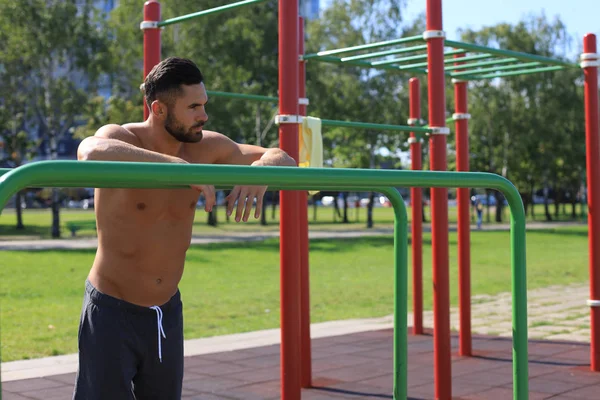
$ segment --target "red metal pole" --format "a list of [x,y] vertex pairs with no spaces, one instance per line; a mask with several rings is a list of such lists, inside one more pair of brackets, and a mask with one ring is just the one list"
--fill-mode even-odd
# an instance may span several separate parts
[[[450,340],[449,295],[448,215],[448,197],[446,188],[431,188],[433,276],[434,342],[434,391],[436,399],[447,400],[451,399],[451,363]],[[447,166],[446,145],[445,106],[444,44],[441,0],[427,0],[426,17],[426,32],[428,51],[428,72],[429,125],[433,128],[441,128],[440,131],[432,133],[430,141],[430,164],[431,170],[446,170]]]
[[[159,2],[155,0],[149,0],[144,3],[143,12],[143,18],[144,20],[141,25],[141,29],[144,31],[143,40],[143,79],[147,76],[154,66],[161,62],[161,30],[156,24],[161,20],[161,7]],[[149,111],[144,98],[144,119],[147,119],[149,115]]]
[[[471,299],[470,266],[470,197],[468,188],[458,188],[457,193],[458,215],[458,243],[459,315],[460,326],[459,333],[459,354],[463,356],[472,356],[471,323]],[[467,82],[456,80],[454,84],[455,88],[455,112],[456,144],[456,171],[469,171],[468,112],[467,89]],[[465,54],[455,56],[455,58],[463,57]]]
[[591,343],[590,354],[592,371],[600,371],[600,154],[598,88],[598,77],[597,56],[593,56],[597,53],[596,37],[593,33],[584,36],[584,54],[591,55],[582,59],[585,81],[584,89],[585,103],[586,135],[586,155],[588,214],[588,230],[590,293],[591,318],[590,322],[591,332]]
[[[411,188],[411,236],[412,252],[413,274],[413,335],[423,334],[423,288],[422,265],[422,188]],[[409,124],[417,124],[421,120],[420,93],[420,82],[418,78],[411,78],[409,81]],[[411,170],[422,170],[422,152],[420,139],[417,138],[414,132],[411,132],[409,142],[410,142]]]
[[[280,254],[281,344],[281,400],[299,400],[301,391],[300,350],[300,283],[301,278],[300,267],[300,251],[298,221],[299,197],[297,191],[280,191]],[[294,118],[298,116],[298,53],[298,0],[279,0],[279,18],[278,22],[279,36],[279,112],[280,116],[279,139],[280,147],[298,162],[298,140],[299,124]]]
[[[305,388],[311,387],[312,377],[311,345],[310,322],[310,288],[309,269],[308,204],[308,193],[302,190],[299,195],[300,201],[298,212],[299,221],[301,277],[300,281],[301,291],[301,325],[300,329],[301,337],[301,386]],[[299,98],[306,98],[306,86],[305,65],[305,61],[299,61]],[[304,20],[301,16],[299,19],[299,54],[304,55]],[[307,116],[307,106],[304,104],[299,104],[299,115],[303,116]]]

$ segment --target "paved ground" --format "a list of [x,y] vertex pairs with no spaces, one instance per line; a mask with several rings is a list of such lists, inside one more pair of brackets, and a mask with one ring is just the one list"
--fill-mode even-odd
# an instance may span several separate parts
[[[384,329],[318,339],[312,341],[313,371],[312,388],[302,390],[302,400],[377,399],[392,399],[392,329]],[[278,344],[240,350],[200,355],[186,358],[183,398],[209,400],[255,399],[270,400],[280,399],[280,357]],[[600,375],[589,371],[588,363],[589,345],[579,343],[531,341],[529,345],[529,399],[596,399],[600,386]],[[454,399],[512,399],[512,382],[511,339],[481,336],[474,338],[474,357],[460,357],[455,354],[457,340],[455,335],[452,340],[454,351],[452,358],[452,394]],[[434,399],[434,393],[432,336],[430,332],[420,336],[409,336],[408,391],[409,399]],[[3,382],[3,400],[24,400],[39,399],[50,400],[69,399],[73,390],[74,372],[31,379]]]

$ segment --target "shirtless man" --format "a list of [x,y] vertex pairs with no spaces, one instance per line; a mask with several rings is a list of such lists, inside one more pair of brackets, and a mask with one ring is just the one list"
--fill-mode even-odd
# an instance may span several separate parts
[[[181,399],[183,367],[183,327],[182,306],[178,285],[183,273],[186,252],[190,244],[192,227],[197,201],[201,193],[206,198],[205,211],[210,211],[215,203],[215,188],[208,185],[191,185],[190,189],[167,190],[111,189],[96,189],[95,206],[98,234],[98,250],[86,283],[78,337],[79,365],[73,398],[77,400]],[[157,162],[174,163],[229,164],[260,166],[296,166],[295,161],[280,149],[237,144],[222,134],[201,129],[208,118],[205,108],[208,99],[201,73],[193,62],[180,58],[169,58],[157,65],[147,76],[143,89],[150,112],[146,122],[103,126],[93,136],[83,140],[78,149],[78,160],[86,161]],[[236,186],[226,199],[228,214],[235,212],[236,222],[247,221],[256,199],[254,218],[259,217],[266,187]]]

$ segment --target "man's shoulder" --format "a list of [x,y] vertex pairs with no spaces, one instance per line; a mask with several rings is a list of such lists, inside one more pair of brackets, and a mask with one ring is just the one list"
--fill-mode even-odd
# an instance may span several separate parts
[[140,123],[128,123],[123,125],[115,124],[108,124],[103,126],[96,131],[96,136],[120,140],[140,147],[141,143],[140,136],[146,128]]
[[221,163],[222,159],[226,158],[228,154],[232,152],[234,148],[237,148],[237,144],[225,135],[214,131],[203,130],[203,135],[202,140],[196,143],[185,143],[185,152],[190,155],[195,162],[208,163]]

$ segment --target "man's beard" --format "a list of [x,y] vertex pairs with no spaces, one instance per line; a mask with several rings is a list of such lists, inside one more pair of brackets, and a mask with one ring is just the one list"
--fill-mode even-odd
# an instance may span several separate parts
[[166,131],[177,140],[184,143],[196,143],[201,141],[203,137],[202,131],[198,132],[193,130],[198,128],[202,128],[205,122],[200,122],[195,124],[186,131],[185,127],[177,121],[172,118],[172,114],[173,113],[169,112],[165,121],[164,126]]

